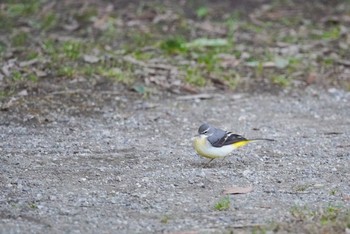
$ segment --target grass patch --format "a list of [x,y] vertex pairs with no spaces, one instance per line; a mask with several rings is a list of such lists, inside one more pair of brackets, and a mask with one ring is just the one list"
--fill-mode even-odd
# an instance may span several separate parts
[[62,44],[62,48],[61,48],[63,53],[65,57],[72,60],[77,60],[81,55],[82,47],[82,42],[78,41],[73,41],[67,41]]
[[303,207],[295,206],[291,208],[290,212],[295,221],[301,223],[301,227],[308,231],[315,230],[326,230],[330,233],[338,233],[343,231],[347,228],[350,228],[350,210],[340,206],[335,206],[330,204],[326,207],[321,208],[314,210],[312,210],[307,207]]
[[166,224],[168,223],[170,218],[169,217],[168,215],[163,215],[160,220],[161,223]]
[[226,196],[222,198],[214,205],[214,209],[218,211],[224,211],[229,209],[231,204],[230,199],[230,197],[228,196]]
[[76,69],[74,67],[66,65],[62,66],[61,66],[58,71],[57,75],[61,77],[70,78],[74,78],[76,74]]
[[120,82],[124,84],[132,84],[134,80],[133,73],[131,70],[123,70],[117,67],[108,68],[104,67],[99,67],[98,70],[98,74],[99,74],[110,79]]
[[[273,75],[271,78],[272,83],[277,85],[281,87],[287,87],[291,84],[291,80],[289,79],[284,75]],[[304,187],[299,187],[301,188],[297,188],[297,191],[303,191]]]
[[185,42],[183,38],[179,37],[174,37],[161,42],[160,45],[160,49],[161,49],[168,54],[174,54],[183,53],[187,51],[185,46]]
[[29,36],[28,33],[21,31],[20,31],[14,35],[11,39],[11,43],[13,47],[16,47],[25,46],[28,41]]
[[199,7],[196,11],[196,16],[200,19],[204,18],[208,15],[209,11],[207,7],[206,6],[203,6]]
[[206,80],[198,69],[192,68],[187,68],[186,72],[185,81],[190,84],[196,86],[201,87],[205,85],[206,84]]

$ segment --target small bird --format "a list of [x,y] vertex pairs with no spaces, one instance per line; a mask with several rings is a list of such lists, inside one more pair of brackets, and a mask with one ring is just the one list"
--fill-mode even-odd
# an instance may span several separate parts
[[199,127],[198,131],[199,135],[194,138],[193,142],[193,146],[195,150],[200,156],[205,157],[210,159],[208,164],[212,161],[217,158],[222,158],[227,156],[234,150],[245,145],[250,142],[259,140],[274,141],[273,139],[261,138],[247,139],[240,135],[214,127],[206,123],[204,123]]

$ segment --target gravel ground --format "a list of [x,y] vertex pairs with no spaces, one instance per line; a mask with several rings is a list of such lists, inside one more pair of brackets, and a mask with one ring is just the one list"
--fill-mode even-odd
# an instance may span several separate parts
[[[289,222],[294,219],[291,214],[292,207],[304,207],[316,209],[332,205],[349,209],[350,179],[350,93],[332,89],[327,91],[310,89],[303,94],[212,94],[206,99],[200,99],[193,96],[160,98],[154,97],[143,101],[126,97],[118,97],[98,108],[94,114],[69,114],[63,110],[52,110],[49,121],[38,121],[34,118],[20,118],[16,112],[2,111],[0,117],[0,153],[1,157],[0,192],[0,233],[103,233],[170,232],[190,231],[198,232],[224,231],[233,228],[242,228],[278,222]],[[207,122],[218,127],[231,130],[249,138],[258,137],[275,138],[277,142],[256,142],[238,150],[229,158],[215,160],[205,168],[206,159],[197,156],[191,146],[191,138],[196,134],[199,124]],[[213,207],[223,196],[223,190],[235,186],[253,186],[253,192],[230,196],[231,205],[227,211],[218,211]]]

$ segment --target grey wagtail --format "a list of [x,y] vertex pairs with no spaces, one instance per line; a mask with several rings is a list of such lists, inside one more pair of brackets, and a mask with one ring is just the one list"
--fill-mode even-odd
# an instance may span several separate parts
[[250,142],[259,140],[274,141],[273,139],[259,138],[251,139],[247,139],[240,135],[214,127],[210,125],[205,123],[200,126],[198,130],[199,135],[194,138],[193,142],[193,146],[195,150],[200,156],[205,157],[210,159],[209,163],[213,160],[217,158],[222,158],[227,156],[234,150],[245,145]]

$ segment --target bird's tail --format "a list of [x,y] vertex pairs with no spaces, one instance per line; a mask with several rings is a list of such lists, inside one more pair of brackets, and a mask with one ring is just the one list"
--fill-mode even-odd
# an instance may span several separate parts
[[274,139],[264,138],[253,138],[255,139],[250,139],[247,141],[261,141],[259,140],[268,141],[276,141]]
[[274,139],[262,138],[257,138],[253,139],[247,139],[241,140],[237,142],[236,142],[232,145],[236,148],[239,148],[243,146],[244,146],[250,142],[263,140],[268,141],[275,141]]

